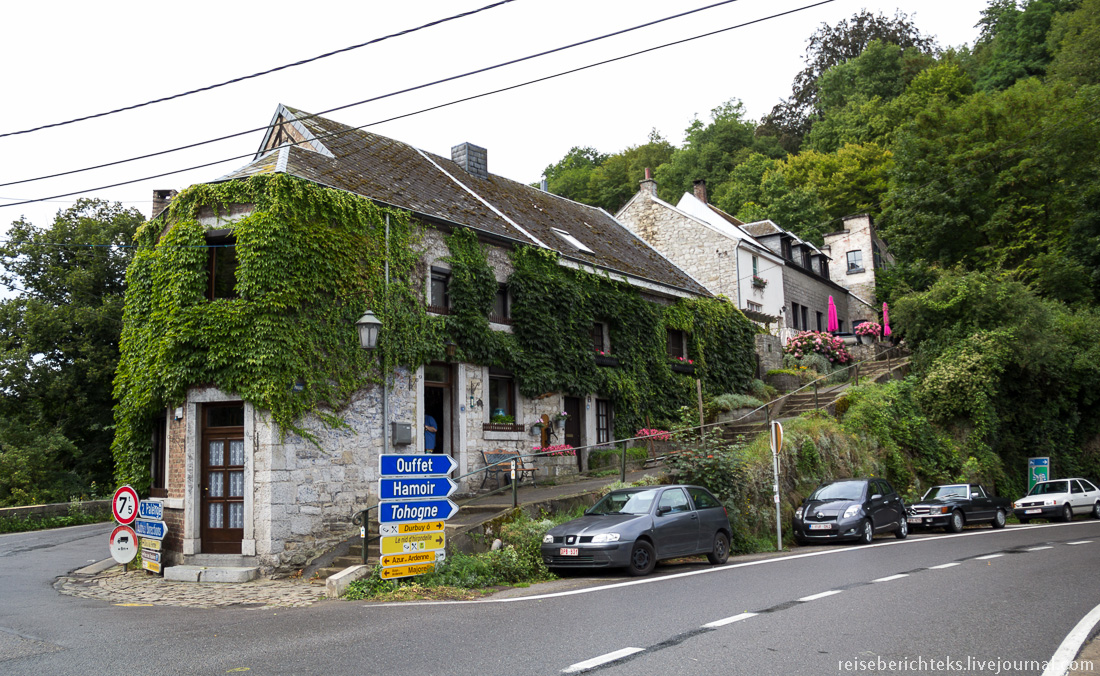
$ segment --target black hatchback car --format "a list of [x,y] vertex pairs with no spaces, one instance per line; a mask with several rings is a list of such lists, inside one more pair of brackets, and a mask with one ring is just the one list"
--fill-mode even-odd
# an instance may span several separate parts
[[893,532],[899,540],[908,537],[908,529],[905,506],[894,488],[884,479],[868,478],[838,480],[822,484],[809,496],[795,512],[793,520],[794,538],[800,543],[854,540],[864,544],[870,543],[876,533]]
[[728,557],[731,530],[726,510],[710,492],[698,486],[669,485],[628,488],[612,491],[585,512],[584,516],[553,528],[544,536],[541,552],[545,565],[550,569],[592,567],[625,567],[631,575],[647,575],[659,560],[705,553],[712,564],[724,564]]

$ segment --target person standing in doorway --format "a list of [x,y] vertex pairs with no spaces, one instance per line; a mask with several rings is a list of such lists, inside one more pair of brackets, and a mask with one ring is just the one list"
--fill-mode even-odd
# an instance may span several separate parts
[[424,422],[424,443],[425,453],[436,453],[435,447],[437,427],[436,421],[432,415],[426,415]]

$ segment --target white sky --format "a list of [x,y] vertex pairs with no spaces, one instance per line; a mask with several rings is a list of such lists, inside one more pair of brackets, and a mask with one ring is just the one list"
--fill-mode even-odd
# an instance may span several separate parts
[[[185,3],[108,0],[97,2],[9,2],[0,41],[0,63],[4,64],[0,133],[16,131],[171,95],[302,59],[490,4],[490,0],[414,0],[402,2],[246,2],[195,0]],[[677,145],[694,113],[706,119],[711,108],[734,96],[744,101],[750,118],[758,119],[790,91],[792,78],[801,68],[807,37],[823,22],[832,25],[864,8],[892,16],[898,8],[909,13],[923,33],[935,36],[942,47],[972,43],[985,0],[925,0],[908,4],[837,0],[816,8],[527,87],[368,128],[373,131],[448,157],[450,147],[465,140],[487,148],[490,172],[525,182],[537,182],[544,167],[560,159],[575,144],[611,153],[644,142],[652,127]],[[317,112],[646,22],[709,3],[648,0],[518,0],[505,6],[272,75],[97,120],[0,139],[0,184],[75,169],[205,140],[266,125],[279,102]],[[622,36],[426,90],[332,113],[330,118],[355,126],[810,4],[811,0],[742,0]],[[56,212],[77,198],[11,207],[3,204],[75,191],[136,207],[148,216],[152,189],[183,187],[216,178],[245,163],[244,159],[110,189],[94,188],[255,152],[263,132],[253,134],[188,151],[56,179],[0,187],[0,231],[24,214],[34,225],[47,226]]]

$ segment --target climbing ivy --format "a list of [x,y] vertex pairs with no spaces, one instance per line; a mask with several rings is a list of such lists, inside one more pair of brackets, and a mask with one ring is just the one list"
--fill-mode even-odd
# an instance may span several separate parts
[[[324,188],[303,180],[278,174],[225,183],[193,186],[174,199],[165,218],[147,223],[137,233],[138,252],[129,268],[120,361],[115,382],[117,430],[113,446],[117,477],[142,489],[149,483],[150,420],[166,406],[182,403],[188,387],[208,383],[266,410],[280,428],[309,436],[298,424],[305,413],[314,413],[328,425],[343,426],[339,411],[356,391],[401,364],[420,364],[443,355],[442,325],[427,315],[412,273],[419,258],[417,229],[406,212],[383,208],[348,192]],[[253,205],[251,213],[231,224],[237,252],[236,298],[206,299],[208,250],[201,215],[228,214],[232,205]],[[377,355],[360,348],[354,322],[368,308],[383,322]],[[382,267],[389,258],[390,282],[387,286]]]

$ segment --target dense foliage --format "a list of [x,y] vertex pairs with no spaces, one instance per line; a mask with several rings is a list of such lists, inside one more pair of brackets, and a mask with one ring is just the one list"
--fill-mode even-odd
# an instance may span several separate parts
[[110,486],[112,471],[110,446],[113,433],[111,384],[119,355],[119,335],[122,327],[124,272],[133,255],[132,236],[144,219],[137,210],[95,200],[79,200],[74,206],[59,212],[50,227],[40,228],[22,219],[12,224],[0,249],[0,284],[16,293],[0,302],[0,506],[69,501],[70,497],[94,497],[95,485]]

